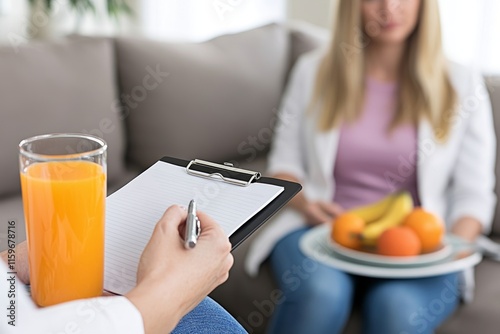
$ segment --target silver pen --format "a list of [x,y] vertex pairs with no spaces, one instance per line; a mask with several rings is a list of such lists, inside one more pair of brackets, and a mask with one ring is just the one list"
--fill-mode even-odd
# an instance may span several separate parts
[[198,237],[200,233],[200,223],[198,218],[196,214],[196,204],[194,200],[191,200],[188,207],[188,213],[186,223],[184,243],[186,249],[190,249],[195,247],[197,242]]

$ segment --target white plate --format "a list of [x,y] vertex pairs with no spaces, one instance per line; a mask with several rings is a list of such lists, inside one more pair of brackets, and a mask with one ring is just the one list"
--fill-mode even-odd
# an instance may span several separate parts
[[448,237],[444,237],[443,247],[434,252],[426,254],[414,256],[387,256],[359,251],[347,248],[337,243],[330,238],[330,227],[327,225],[325,229],[325,234],[326,244],[339,254],[354,261],[375,265],[394,266],[410,266],[428,264],[445,259],[452,254],[453,250]]
[[300,241],[300,247],[304,254],[318,261],[327,265],[349,273],[362,276],[382,278],[417,278],[435,276],[456,272],[475,266],[481,261],[482,255],[477,252],[472,252],[468,255],[463,257],[456,257],[457,253],[464,249],[464,244],[457,238],[449,237],[450,243],[452,250],[452,254],[442,260],[426,264],[418,264],[411,266],[407,266],[375,265],[354,261],[340,254],[333,250],[328,241],[329,236],[328,231],[329,226],[322,225],[311,229],[305,234]]

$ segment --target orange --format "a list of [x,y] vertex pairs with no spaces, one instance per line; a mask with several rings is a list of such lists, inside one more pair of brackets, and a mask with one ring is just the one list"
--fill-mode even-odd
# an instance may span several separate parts
[[377,244],[377,248],[378,254],[388,256],[414,256],[420,254],[421,250],[421,243],[416,233],[411,228],[403,226],[398,226],[387,229],[383,232],[378,239]]
[[361,240],[360,235],[363,230],[365,226],[365,222],[362,218],[355,214],[351,213],[345,213],[338,216],[332,223],[333,224],[331,237],[334,241],[343,246],[348,248],[357,249],[361,248]]
[[441,244],[445,229],[444,228],[444,224],[439,217],[421,208],[416,208],[408,215],[403,224],[403,225],[408,227],[415,231],[422,244],[422,253],[428,253],[436,250]]

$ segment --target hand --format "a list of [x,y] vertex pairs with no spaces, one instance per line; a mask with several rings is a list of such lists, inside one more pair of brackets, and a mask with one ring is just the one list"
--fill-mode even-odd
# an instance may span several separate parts
[[479,235],[480,235],[482,230],[482,226],[478,220],[474,218],[470,217],[463,217],[458,219],[452,227],[451,230],[452,233],[470,242],[474,242]]
[[143,317],[146,333],[163,333],[170,332],[181,318],[196,306],[215,288],[227,280],[233,262],[233,258],[230,252],[231,248],[228,238],[218,224],[206,215],[200,212],[198,214],[201,226],[201,231],[196,248],[188,250],[184,248],[182,233],[184,229],[187,212],[174,205],[167,210],[156,226],[152,236],[142,255],[138,268],[137,285],[126,297],[139,309]]
[[332,202],[316,201],[314,202],[306,202],[300,210],[306,218],[307,223],[313,226],[321,224],[330,221],[334,218],[343,213],[343,208],[339,205]]
[[[333,202],[317,201],[309,201],[304,194],[304,191],[300,191],[289,203],[290,206],[303,214],[308,224],[314,226],[330,221],[345,211],[341,206]],[[291,174],[285,173],[279,173],[274,175],[275,178],[286,180],[293,182],[300,183],[300,180]]]

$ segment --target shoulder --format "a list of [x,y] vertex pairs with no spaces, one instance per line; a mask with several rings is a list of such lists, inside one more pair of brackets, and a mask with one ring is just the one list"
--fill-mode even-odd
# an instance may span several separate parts
[[315,75],[318,69],[321,62],[326,54],[326,48],[322,47],[306,53],[300,56],[294,65],[294,73],[301,75]]
[[480,72],[468,66],[452,61],[448,61],[447,64],[451,82],[461,100],[468,97],[473,97],[478,94],[481,94],[485,87],[483,77]]
[[293,98],[296,101],[303,101],[304,105],[309,100],[312,94],[316,76],[319,66],[325,54],[324,49],[318,49],[305,53],[298,58],[293,67],[287,86],[287,94],[285,95],[285,99]]

